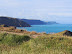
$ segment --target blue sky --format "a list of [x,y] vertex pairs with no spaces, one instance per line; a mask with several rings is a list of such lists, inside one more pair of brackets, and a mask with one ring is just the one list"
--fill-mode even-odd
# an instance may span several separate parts
[[72,0],[0,0],[0,16],[6,16],[20,18],[33,19],[39,19],[45,21],[55,21],[61,23],[72,24]]

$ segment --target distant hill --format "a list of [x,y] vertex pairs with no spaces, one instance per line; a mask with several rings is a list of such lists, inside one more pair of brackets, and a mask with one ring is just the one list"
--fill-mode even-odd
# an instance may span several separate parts
[[59,24],[57,23],[52,21],[50,22],[45,22],[40,20],[36,20],[28,19],[20,19],[26,22],[31,25],[44,25],[49,24],[47,25],[54,24]]
[[10,26],[21,27],[29,27],[31,26],[27,23],[21,20],[19,20],[16,18],[7,17],[1,16],[0,19],[0,25],[3,24]]
[[36,20],[24,19],[20,19],[26,22],[31,25],[42,25],[46,24],[46,23],[40,20]]
[[46,22],[46,24],[59,24],[59,23],[52,21],[48,21],[50,22]]

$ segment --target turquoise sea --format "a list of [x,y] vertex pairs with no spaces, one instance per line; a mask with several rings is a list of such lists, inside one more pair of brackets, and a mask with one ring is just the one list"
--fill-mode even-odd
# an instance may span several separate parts
[[61,32],[65,30],[67,30],[72,31],[72,24],[56,24],[52,25],[30,25],[33,27],[17,27],[17,29],[24,29],[28,31],[32,31],[41,32],[52,33],[56,33]]

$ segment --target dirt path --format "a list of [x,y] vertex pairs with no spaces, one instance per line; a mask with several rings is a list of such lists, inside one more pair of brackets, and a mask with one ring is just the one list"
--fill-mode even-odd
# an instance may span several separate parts
[[23,33],[18,33],[12,32],[4,31],[0,31],[0,33],[5,33],[12,34],[23,35],[25,34]]
[[33,38],[37,38],[39,36],[41,35],[35,35],[37,34],[33,35],[22,33],[11,32],[5,31],[0,31],[0,33],[6,33],[11,34],[22,35],[27,35]]

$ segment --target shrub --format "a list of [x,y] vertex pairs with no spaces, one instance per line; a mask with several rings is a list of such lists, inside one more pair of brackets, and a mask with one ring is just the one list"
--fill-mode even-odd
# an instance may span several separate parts
[[24,30],[15,29],[15,32],[22,33],[20,32],[24,32]]
[[30,35],[33,35],[38,34],[34,31],[30,32]]
[[0,43],[5,44],[12,46],[14,46],[20,44],[24,41],[26,41],[30,40],[30,37],[25,35],[21,36],[19,35],[11,34],[3,33],[5,34],[1,34],[0,37]]
[[15,30],[17,28],[12,26],[11,26],[10,25],[9,30]]
[[3,40],[6,35],[7,37],[7,33],[0,33],[0,41],[2,41]]
[[9,27],[7,25],[3,24],[1,25],[0,26],[1,27]]

